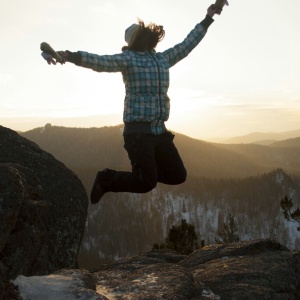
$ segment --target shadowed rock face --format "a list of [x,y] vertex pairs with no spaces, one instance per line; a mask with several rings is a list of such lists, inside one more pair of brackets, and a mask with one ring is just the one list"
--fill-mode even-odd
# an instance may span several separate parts
[[[211,245],[196,251],[189,256],[180,255],[174,252],[166,250],[156,250],[134,257],[122,259],[114,263],[99,266],[98,270],[94,272],[77,269],[63,269],[50,276],[42,276],[33,278],[20,276],[12,283],[18,287],[21,297],[34,300],[41,296],[51,299],[52,292],[57,292],[57,284],[59,284],[62,292],[71,296],[67,299],[116,299],[121,300],[138,299],[142,300],[163,299],[174,300],[179,299],[183,300],[210,299],[232,300],[289,299],[300,299],[300,258],[299,253],[292,253],[287,248],[272,240],[258,240],[224,245]],[[42,287],[43,294],[39,294],[39,287]]]
[[285,246],[271,240],[261,240],[257,241],[253,241],[237,243],[226,245],[214,245],[206,247],[202,250],[195,253],[180,263],[190,270],[196,282],[201,283],[216,294],[221,295],[221,299],[299,299],[300,293],[300,261],[299,253],[292,254]]
[[22,274],[27,276],[48,274],[62,268],[77,268],[77,256],[84,231],[88,202],[85,190],[77,176],[51,155],[42,150],[35,144],[22,137],[15,132],[0,126],[0,272],[2,283],[14,278],[18,275]]

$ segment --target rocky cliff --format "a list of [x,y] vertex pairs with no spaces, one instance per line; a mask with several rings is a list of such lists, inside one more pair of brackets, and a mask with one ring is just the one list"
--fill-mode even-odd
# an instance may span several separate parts
[[14,279],[20,274],[27,276],[48,274],[63,268],[76,268],[78,251],[83,237],[88,205],[87,195],[82,184],[76,175],[51,155],[42,150],[38,146],[11,130],[0,126],[0,299],[4,292],[8,281]]
[[178,299],[185,300],[208,299],[235,300],[267,300],[300,299],[300,253],[292,253],[287,248],[272,240],[257,240],[225,245],[211,245],[194,252],[188,257],[164,250],[157,250],[133,257],[119,260],[111,264],[99,266],[98,270],[92,273],[84,270],[75,269],[61,270],[50,276],[30,277],[19,276],[14,282],[15,288],[19,290],[19,298],[37,300],[41,299],[70,300],[80,299],[105,300],[124,300],[135,299],[144,300],[165,299],[174,300]]

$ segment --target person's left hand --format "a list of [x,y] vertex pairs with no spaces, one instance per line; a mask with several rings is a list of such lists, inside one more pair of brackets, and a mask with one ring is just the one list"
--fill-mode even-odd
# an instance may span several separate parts
[[222,11],[222,8],[215,8],[215,5],[213,4],[209,6],[207,10],[207,16],[208,14],[211,18],[212,17],[216,14],[220,15]]

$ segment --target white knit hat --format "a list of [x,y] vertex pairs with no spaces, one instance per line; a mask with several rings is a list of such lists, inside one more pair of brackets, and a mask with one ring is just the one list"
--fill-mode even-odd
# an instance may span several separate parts
[[132,42],[133,38],[139,27],[139,25],[137,24],[133,24],[125,30],[125,41],[126,41],[128,45]]

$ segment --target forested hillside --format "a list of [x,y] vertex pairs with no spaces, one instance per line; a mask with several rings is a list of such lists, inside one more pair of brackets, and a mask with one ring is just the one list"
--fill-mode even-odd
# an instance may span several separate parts
[[295,148],[299,148],[300,150],[300,137],[296,137],[298,138],[292,138],[287,140],[275,142],[271,144],[271,146],[276,147]]
[[[100,262],[150,250],[153,244],[163,242],[170,227],[184,219],[194,224],[199,240],[204,240],[206,244],[214,243],[221,226],[230,212],[237,219],[240,239],[245,240],[270,236],[271,232],[282,242],[292,248],[300,247],[296,225],[285,220],[280,208],[280,200],[286,195],[293,198],[295,204],[299,203],[299,183],[300,165],[297,147],[286,147],[253,145],[232,145],[216,144],[190,138],[176,133],[175,142],[185,163],[189,175],[186,183],[179,186],[168,186],[159,184],[156,189],[146,194],[108,193],[98,205],[90,207],[86,230],[80,255],[80,263],[82,267],[93,269]],[[118,169],[130,169],[130,164],[126,152],[123,148],[122,126],[83,129],[59,127],[48,125],[21,134],[35,142],[42,148],[53,155],[78,174],[89,194],[97,170],[107,167]]]
[[[188,171],[189,177],[226,178],[242,178],[268,172],[278,168],[282,168],[290,174],[296,175],[300,175],[300,160],[299,151],[293,147],[276,147],[251,144],[232,144],[227,145],[207,142],[190,138],[181,134],[175,133],[175,143],[183,159]],[[127,154],[123,147],[122,125],[118,126],[97,128],[69,128],[47,125],[45,127],[36,129],[23,133],[23,136],[35,142],[42,148],[54,155],[57,159],[62,161],[69,167],[79,173],[89,177],[89,173],[95,172],[106,167],[126,170],[131,168],[127,156]],[[87,185],[91,178],[81,178]]]

